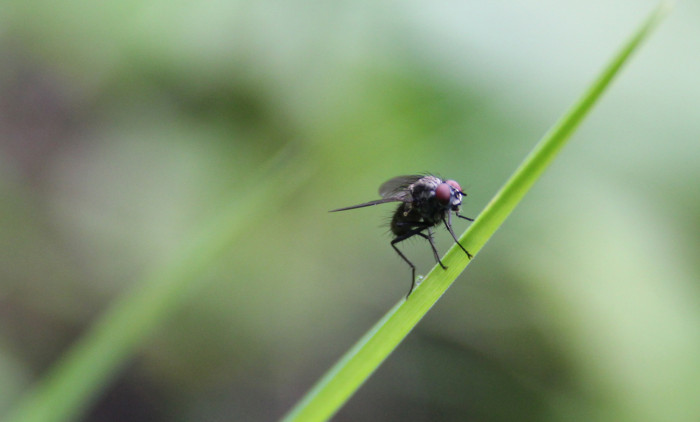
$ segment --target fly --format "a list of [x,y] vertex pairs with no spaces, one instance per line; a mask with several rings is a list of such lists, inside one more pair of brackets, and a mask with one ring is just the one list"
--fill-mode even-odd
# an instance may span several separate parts
[[380,186],[379,191],[380,199],[348,207],[336,209],[330,212],[342,211],[392,202],[400,202],[392,218],[390,225],[391,232],[395,237],[390,243],[393,248],[406,263],[412,268],[412,282],[407,297],[411,294],[415,286],[415,265],[397,248],[397,243],[417,235],[425,239],[429,242],[436,260],[443,269],[447,268],[442,262],[433,241],[432,227],[443,223],[454,240],[471,260],[472,255],[460,244],[452,228],[451,217],[453,212],[460,218],[470,221],[474,220],[459,214],[462,201],[462,197],[466,195],[455,180],[444,180],[432,175],[407,175],[391,179]]

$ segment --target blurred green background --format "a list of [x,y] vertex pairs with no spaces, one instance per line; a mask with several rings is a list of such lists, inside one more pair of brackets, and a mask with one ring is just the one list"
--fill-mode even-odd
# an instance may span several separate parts
[[[85,421],[275,421],[370,327],[408,291],[410,270],[390,248],[386,226],[392,205],[330,215],[327,210],[374,199],[378,185],[396,175],[430,171],[459,181],[468,194],[463,213],[475,217],[539,138],[587,86],[610,57],[655,5],[654,1],[392,2],[181,2],[52,2],[5,1],[0,9],[0,415],[5,414],[110,304],[142,279],[143,274],[181,248],[190,231],[226,203],[264,184],[269,162],[303,168],[303,179],[277,186],[222,259],[201,277],[182,307],[146,339],[85,415]],[[700,421],[700,188],[700,2],[681,2],[626,68],[554,164],[502,228],[420,325],[336,416],[335,421],[509,421],[513,420]],[[403,246],[423,275],[433,266],[432,254],[424,241]],[[442,252],[452,243],[442,229],[437,244]]]

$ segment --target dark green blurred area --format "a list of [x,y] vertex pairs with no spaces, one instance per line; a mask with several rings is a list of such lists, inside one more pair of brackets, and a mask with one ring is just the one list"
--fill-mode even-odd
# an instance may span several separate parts
[[[390,205],[331,215],[326,210],[374,199],[378,185],[396,175],[430,171],[457,180],[468,193],[463,213],[475,217],[544,132],[570,106],[655,2],[478,3],[290,2],[12,2],[0,10],[0,413],[4,414],[115,299],[132,287],[149,268],[172,255],[190,231],[220,205],[263,182],[265,165],[275,156],[302,163],[312,176],[301,190],[280,186],[226,257],[199,282],[203,285],[178,313],[149,338],[85,416],[88,421],[276,420],[369,328],[408,290],[410,270],[390,248],[385,222],[393,211]],[[681,3],[624,71],[546,175],[435,308],[334,419],[338,421],[498,421],[529,420],[687,421],[700,419],[700,224],[700,83],[700,8],[697,2]],[[431,252],[422,241],[404,247],[423,275],[433,266]],[[449,235],[439,233],[439,250],[450,247]]]

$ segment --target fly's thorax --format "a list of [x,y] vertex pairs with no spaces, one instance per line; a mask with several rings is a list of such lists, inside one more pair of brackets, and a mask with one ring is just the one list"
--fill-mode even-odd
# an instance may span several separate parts
[[409,190],[414,201],[422,201],[427,200],[434,196],[437,188],[442,182],[442,180],[434,176],[425,176],[409,186]]

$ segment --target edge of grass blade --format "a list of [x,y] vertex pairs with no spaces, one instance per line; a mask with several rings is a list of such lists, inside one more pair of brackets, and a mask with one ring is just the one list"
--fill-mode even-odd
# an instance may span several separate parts
[[[326,420],[333,416],[339,409],[389,355],[444,293],[470,261],[457,246],[453,245],[442,260],[449,268],[444,270],[434,267],[407,300],[400,301],[341,358],[283,418],[285,422],[300,421],[309,422]],[[638,29],[583,95],[544,136],[473,223],[460,238],[460,242],[475,255],[493,235],[553,159],[631,55],[671,8],[671,2],[662,2]]]

